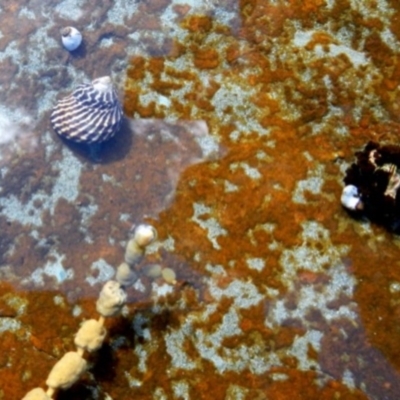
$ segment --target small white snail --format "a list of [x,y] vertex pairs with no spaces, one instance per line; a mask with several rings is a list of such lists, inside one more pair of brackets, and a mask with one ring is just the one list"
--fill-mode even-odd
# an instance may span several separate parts
[[346,186],[345,186],[342,192],[341,199],[341,204],[346,208],[353,211],[359,211],[363,209],[364,207],[362,200],[361,200],[359,192],[357,187],[353,185],[348,185]]
[[117,269],[115,280],[118,282],[124,287],[128,287],[134,284],[134,283],[138,278],[138,276],[131,268],[126,262],[122,262]]
[[72,27],[66,27],[61,30],[62,40],[63,46],[69,51],[73,51],[77,49],[80,45],[82,41],[82,35],[76,28]]
[[150,225],[142,224],[136,227],[134,231],[133,236],[128,242],[126,247],[125,256],[125,262],[131,266],[139,262],[144,254],[145,248],[157,238],[157,233],[154,227]]
[[162,271],[162,276],[165,281],[170,284],[175,284],[177,283],[176,279],[176,275],[174,271],[170,268],[164,268]]
[[138,246],[142,247],[146,247],[147,246],[157,238],[157,233],[154,227],[150,225],[142,224],[137,226],[134,232],[134,239],[138,245]]

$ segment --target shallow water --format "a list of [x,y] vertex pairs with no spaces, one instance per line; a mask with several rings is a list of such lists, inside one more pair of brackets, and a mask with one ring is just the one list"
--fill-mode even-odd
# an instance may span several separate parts
[[[353,220],[340,206],[343,175],[354,159],[354,153],[370,140],[397,144],[399,135],[400,7],[396,1],[317,0],[305,1],[198,1],[164,0],[97,2],[74,0],[51,2],[17,0],[0,6],[0,344],[0,399],[22,398],[32,387],[44,387],[47,374],[64,353],[74,350],[74,334],[83,320],[96,317],[95,302],[103,283],[112,278],[121,261],[132,225],[145,221],[157,227],[158,237],[137,269],[139,279],[129,291],[129,302],[121,317],[107,319],[108,337],[102,349],[91,357],[92,368],[71,388],[58,394],[59,399],[351,399],[397,399],[400,392],[399,360],[400,274],[398,237],[365,220]],[[53,105],[78,85],[104,75],[112,76],[126,115],[120,132],[95,155],[87,148],[62,141],[51,129],[49,118]],[[84,42],[78,50],[69,54],[61,45],[59,29],[72,24],[82,31]],[[145,273],[153,263],[175,270],[178,282],[173,285]]]

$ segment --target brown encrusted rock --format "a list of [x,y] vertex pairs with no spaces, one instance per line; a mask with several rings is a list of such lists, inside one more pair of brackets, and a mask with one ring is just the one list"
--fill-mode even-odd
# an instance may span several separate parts
[[150,0],[145,3],[146,8],[146,11],[151,14],[152,13],[154,13],[159,12],[163,10],[168,6],[170,5],[171,1],[172,0]]
[[392,145],[381,145],[372,141],[367,144],[363,150],[356,153],[357,160],[347,169],[344,181],[345,185],[351,185],[356,186],[363,208],[349,213],[361,217],[365,216],[372,221],[381,225],[394,232],[400,232],[400,198],[399,194],[400,182],[400,146]]

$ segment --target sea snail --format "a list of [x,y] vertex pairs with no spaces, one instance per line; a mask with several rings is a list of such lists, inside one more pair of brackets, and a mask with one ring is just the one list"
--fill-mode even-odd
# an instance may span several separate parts
[[361,197],[357,187],[353,185],[349,185],[345,186],[342,192],[341,199],[341,204],[347,209],[353,211],[359,211],[363,209],[364,205],[361,199]]
[[80,85],[68,96],[60,100],[54,108],[50,118],[53,129],[60,136],[69,140],[91,144],[103,142],[113,137],[120,128],[122,117],[122,107],[114,90],[110,76],[105,76],[95,79],[90,83]]
[[154,227],[150,225],[142,224],[136,227],[133,234],[133,237],[128,241],[125,252],[125,261],[128,265],[132,266],[140,261],[140,260],[144,254],[145,248],[157,238],[157,233]]
[[82,41],[82,35],[76,28],[72,27],[66,27],[61,30],[61,37],[63,46],[69,51],[73,51],[77,49],[80,45]]

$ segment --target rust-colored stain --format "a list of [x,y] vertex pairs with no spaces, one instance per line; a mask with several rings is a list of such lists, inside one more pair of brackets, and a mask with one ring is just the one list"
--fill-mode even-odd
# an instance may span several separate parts
[[[0,367],[0,382],[10,384],[0,388],[0,399],[22,398],[30,388],[43,385],[44,377],[61,355],[74,348],[73,337],[80,321],[95,315],[95,301],[100,287],[87,284],[88,267],[100,258],[117,267],[123,258],[122,244],[132,224],[144,219],[156,227],[161,243],[173,238],[173,250],[158,249],[137,267],[144,289],[129,289],[129,316],[107,320],[108,342],[90,359],[94,366],[77,385],[58,395],[57,399],[88,399],[98,390],[101,398],[124,399],[178,398],[174,391],[176,383],[187,382],[189,399],[319,399],[394,399],[400,389],[400,291],[390,290],[400,280],[399,241],[382,228],[351,219],[340,205],[344,164],[353,162],[353,153],[370,140],[396,142],[400,133],[398,118],[400,107],[400,59],[381,39],[382,22],[353,11],[348,0],[336,0],[330,9],[323,0],[272,2],[251,0],[223,1],[220,6],[234,15],[227,26],[211,14],[193,14],[189,5],[173,5],[177,26],[185,31],[185,40],[177,38],[165,41],[161,50],[150,35],[146,42],[149,55],[130,56],[123,96],[125,115],[134,119],[131,138],[129,126],[122,127],[122,139],[112,141],[102,155],[106,161],[82,171],[80,182],[81,191],[74,203],[59,198],[53,212],[43,211],[41,233],[47,242],[39,247],[34,236],[18,234],[27,227],[0,219],[0,229],[8,234],[0,238],[0,262],[14,266],[16,277],[30,276],[56,246],[59,253],[68,255],[63,265],[74,270],[74,278],[61,283],[59,291],[50,290],[52,279],[44,276],[44,291],[35,291],[33,286],[0,284],[0,318],[18,318],[25,329],[1,333]],[[301,248],[305,242],[314,253],[322,256],[337,248],[347,246],[337,257],[346,272],[356,277],[354,294],[341,293],[326,306],[332,312],[349,305],[360,318],[341,317],[328,324],[318,305],[310,307],[305,318],[287,317],[281,326],[272,326],[266,321],[278,296],[283,296],[285,309],[294,312],[300,307],[302,289],[311,287],[320,294],[332,280],[330,261],[316,271],[313,264],[300,264],[285,282],[284,253]],[[237,310],[239,333],[222,338],[217,354],[222,358],[243,346],[276,355],[281,365],[271,364],[267,372],[255,373],[247,365],[239,372],[232,368],[221,373],[212,361],[200,355],[194,338],[199,331],[212,337],[236,305],[228,290],[235,281],[250,282],[263,296],[259,302]],[[179,280],[172,293],[156,301],[151,295],[152,280],[143,273],[145,263],[159,263],[174,269]],[[156,31],[160,29],[159,15],[173,3],[169,0],[141,2],[139,9],[144,17],[133,16],[127,21],[139,30]],[[363,50],[370,64],[354,68],[348,54],[329,55],[330,50],[339,44],[333,35],[350,24],[354,31],[352,47]],[[190,321],[192,330],[179,344],[196,369],[175,368],[165,337]],[[187,136],[192,124],[205,123],[211,136],[218,139],[218,150],[209,157],[204,157],[197,143]],[[27,184],[48,191],[45,176],[52,177],[53,171],[31,167],[28,161],[17,174]],[[331,22],[332,34],[316,31],[301,50],[291,44],[295,30],[287,23],[294,20],[303,31]],[[302,366],[292,348],[311,331],[321,333],[319,349],[307,344],[303,353],[310,365]],[[304,225],[310,220],[329,230],[329,238],[304,239]],[[149,342],[135,332],[132,321],[138,314],[147,318],[152,337]],[[324,178],[319,191],[298,188],[321,166]],[[84,231],[79,229],[83,211],[94,197],[99,207]],[[400,6],[393,0],[390,30],[400,41]],[[7,300],[10,294],[26,300],[27,311],[20,316]],[[221,93],[231,85],[251,89],[245,98],[235,92],[228,100]],[[4,188],[28,201],[9,175],[3,181]],[[205,224],[217,219],[220,232],[211,240]],[[276,39],[294,52],[276,57]],[[346,369],[359,370],[361,364],[371,366],[345,382]],[[381,118],[373,110],[377,100],[388,114]],[[248,268],[249,259],[264,261],[264,268]],[[140,345],[147,351],[146,368],[141,368]],[[217,302],[218,291],[206,281],[210,278],[219,290],[226,291]],[[318,60],[306,57],[317,49],[322,55]],[[195,215],[195,204],[201,204],[205,212]],[[7,253],[12,241],[14,236],[17,251]],[[80,317],[71,316],[75,306],[80,306]],[[161,103],[153,97],[143,100],[149,92],[163,99]],[[216,305],[202,321],[205,307]],[[175,140],[159,136],[166,129]],[[226,267],[227,274],[218,274],[217,266]],[[55,163],[60,155],[52,154],[49,163]],[[39,148],[33,156],[45,157]],[[58,305],[53,299],[58,295],[63,299]],[[367,384],[371,398],[361,388]],[[77,151],[77,156],[83,163],[87,160]],[[247,388],[240,395],[235,387]],[[84,240],[93,233],[93,242]],[[343,127],[347,134],[336,134]],[[363,28],[371,34],[364,38]],[[132,216],[121,219],[122,212]],[[323,132],[314,129],[320,123]]]
[[[400,279],[399,265],[395,262],[398,250],[388,237],[379,244],[379,248],[372,248],[356,234],[352,222],[343,230],[338,227],[338,215],[343,214],[337,202],[342,188],[334,176],[339,176],[340,159],[352,160],[352,150],[371,138],[395,139],[399,128],[396,124],[385,125],[376,119],[367,107],[363,107],[360,123],[355,122],[350,113],[358,96],[353,90],[351,83],[341,80],[351,63],[344,54],[327,63],[322,60],[312,65],[315,85],[309,86],[298,77],[302,65],[282,64],[272,67],[268,58],[270,47],[267,40],[284,34],[284,24],[287,19],[294,18],[304,27],[312,27],[314,23],[334,19],[338,29],[351,19],[357,19],[356,30],[362,26],[380,28],[379,21],[365,19],[347,11],[348,1],[337,1],[329,12],[322,1],[292,2],[287,5],[270,5],[252,1],[240,1],[240,25],[225,35],[229,45],[226,51],[203,45],[209,35],[224,30],[218,23],[203,15],[186,17],[181,24],[189,33],[190,41],[178,44],[183,53],[191,52],[195,69],[219,69],[233,81],[241,81],[246,69],[253,69],[247,83],[254,85],[255,93],[250,100],[260,111],[258,118],[260,125],[272,129],[275,144],[271,148],[265,138],[252,131],[241,141],[234,143],[229,136],[235,127],[222,124],[211,103],[215,90],[211,90],[189,71],[175,70],[164,65],[171,56],[166,56],[163,61],[148,59],[132,60],[126,92],[125,109],[128,115],[147,116],[136,100],[130,102],[141,82],[141,73],[145,70],[153,76],[152,88],[163,95],[189,82],[197,89],[184,95],[189,104],[173,101],[172,115],[182,118],[193,117],[192,107],[196,106],[202,116],[221,139],[226,154],[219,160],[192,166],[181,176],[175,200],[171,206],[161,214],[157,226],[161,237],[172,236],[175,240],[175,250],[199,271],[204,269],[203,263],[195,261],[198,248],[206,253],[208,262],[225,265],[233,260],[238,265],[244,264],[246,255],[266,258],[268,267],[261,272],[251,272],[250,276],[284,291],[282,284],[277,278],[280,273],[278,254],[264,246],[272,238],[262,230],[254,234],[255,242],[250,242],[247,233],[258,224],[275,223],[273,238],[287,248],[298,245],[298,234],[303,221],[313,219],[320,222],[331,231],[332,243],[345,243],[351,246],[349,267],[358,280],[355,296],[366,334],[363,339],[381,351],[395,367],[400,368],[397,342],[399,338],[398,317],[399,301],[394,303],[388,289],[391,283]],[[338,383],[321,390],[313,384],[314,374],[292,370],[287,381],[266,385],[252,378],[255,387],[260,387],[260,398],[288,399],[339,398],[365,398],[361,393],[347,393],[347,389]],[[385,79],[379,77],[365,90],[376,92],[393,118],[397,119],[398,103],[392,92],[396,88],[398,61],[375,33],[365,40],[364,50]],[[291,199],[296,183],[305,177],[310,162],[300,155],[305,152],[325,164],[328,175],[322,191],[335,195],[333,200],[307,193],[307,207],[294,203]],[[327,75],[332,83],[333,103],[345,111],[345,118],[339,122],[350,129],[351,135],[341,139],[333,135],[312,135],[308,123],[321,121],[327,115],[328,91],[321,81]],[[190,218],[193,214],[192,204],[198,200],[210,206],[228,235],[217,238],[222,250],[215,250]],[[268,97],[269,85],[278,82],[287,82],[283,96],[286,102],[294,105],[299,115],[294,121],[288,121],[278,102]],[[246,316],[242,315],[242,326],[247,331],[264,332],[262,313],[253,310]],[[289,346],[296,334],[296,327],[269,334],[276,346]],[[335,41],[325,33],[315,33],[305,49],[311,50],[319,44],[324,49]],[[196,391],[200,399],[213,386],[214,375],[208,367]],[[231,170],[232,163],[246,162],[259,170],[261,177],[256,181],[248,177],[242,169]],[[325,350],[333,365],[336,357],[356,350],[351,347],[360,345],[358,341],[335,349],[335,354],[330,352],[330,345]],[[301,282],[307,284],[324,281],[324,275],[305,270],[298,275]],[[217,313],[210,321],[211,327],[228,311],[230,304],[220,303]],[[236,192],[226,193],[223,184],[225,179],[241,188]],[[249,276],[249,270],[233,268],[227,282],[243,273]],[[160,78],[161,70],[175,82],[166,85]],[[258,160],[256,154],[262,150],[268,155],[270,162]],[[223,398],[226,388],[219,382],[214,385],[222,390],[215,398]],[[381,389],[391,391],[391,382],[383,382]],[[238,345],[234,337],[224,344],[229,347]],[[211,87],[220,88],[221,82],[214,82],[211,74]],[[388,236],[377,227],[373,227],[374,232]],[[356,79],[363,79],[364,74],[361,68]],[[313,358],[318,358],[318,353],[310,349]],[[230,124],[237,123],[233,115]],[[258,398],[253,392],[248,398]],[[224,71],[224,63],[231,66]],[[232,112],[228,105],[226,114]],[[273,190],[277,185],[283,190]],[[361,41],[356,34],[354,41]]]

